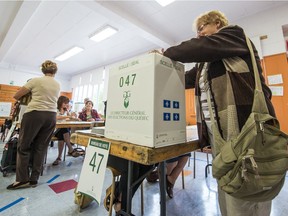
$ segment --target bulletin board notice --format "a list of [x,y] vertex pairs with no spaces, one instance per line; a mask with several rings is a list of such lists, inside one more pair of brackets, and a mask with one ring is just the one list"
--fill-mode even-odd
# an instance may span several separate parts
[[9,117],[11,112],[12,104],[11,102],[0,102],[0,117]]

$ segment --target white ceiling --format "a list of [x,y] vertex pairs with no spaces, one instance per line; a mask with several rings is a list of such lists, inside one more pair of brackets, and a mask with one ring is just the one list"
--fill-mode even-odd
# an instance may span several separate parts
[[[177,0],[170,5],[163,7],[153,0],[123,1],[69,1],[65,0],[59,1],[4,1],[0,0],[0,66],[25,71],[39,71],[40,64],[47,59],[53,60],[58,55],[74,46],[83,47],[85,51],[63,62],[57,62],[59,69],[58,73],[64,76],[70,76],[96,68],[102,67],[149,51],[156,48],[166,48],[195,35],[192,29],[192,23],[198,15],[206,11],[216,9],[223,11],[232,24],[241,19],[268,9],[288,3],[284,1],[186,1]],[[110,38],[98,43],[91,41],[88,37],[107,23],[120,31]]]

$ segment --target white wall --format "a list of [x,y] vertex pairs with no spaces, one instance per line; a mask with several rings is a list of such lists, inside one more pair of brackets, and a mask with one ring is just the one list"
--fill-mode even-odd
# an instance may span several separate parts
[[104,68],[101,67],[96,69],[90,70],[86,72],[79,74],[76,75],[71,78],[71,87],[72,89],[79,85],[90,84],[100,84],[102,81],[102,75]]
[[268,38],[260,41],[263,56],[267,56],[286,52],[285,46],[285,42],[283,34],[282,26],[288,23],[288,6],[286,5],[281,7],[263,12],[244,19],[230,24],[236,24],[242,27],[246,32],[249,37],[259,37],[265,35],[269,36]]
[[[20,69],[15,68],[11,68],[1,65],[0,66],[0,84],[12,85],[19,86],[23,86],[27,81],[29,79],[37,77],[43,76],[43,74],[40,70],[39,72],[35,71],[36,72],[28,71],[24,71]],[[71,92],[72,91],[69,78],[64,77],[58,74],[56,74],[55,79],[60,83],[61,91],[67,92]]]

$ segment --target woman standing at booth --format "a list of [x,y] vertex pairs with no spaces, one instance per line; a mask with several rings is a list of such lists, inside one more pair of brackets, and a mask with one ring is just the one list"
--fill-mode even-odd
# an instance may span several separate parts
[[[60,90],[60,85],[54,78],[57,71],[57,64],[51,61],[47,60],[42,65],[41,69],[44,75],[43,77],[34,78],[30,80],[22,87],[18,91],[14,96],[17,101],[23,96],[31,92],[32,98],[23,116],[17,148],[16,181],[7,187],[7,189],[17,189],[30,186],[35,187],[37,186],[38,181],[42,168],[43,161],[56,124],[57,101]],[[29,163],[31,157],[33,159],[31,173],[29,170]]]
[[[215,137],[212,129],[213,125],[213,118],[217,122],[217,126],[221,133],[222,139],[228,142],[238,137],[248,118],[252,111],[255,85],[253,66],[249,49],[246,40],[246,36],[243,29],[236,25],[228,25],[228,20],[222,12],[218,11],[209,11],[196,18],[194,23],[197,30],[197,37],[184,41],[178,45],[169,48],[162,54],[175,61],[179,61],[183,63],[197,63],[195,67],[185,73],[185,88],[195,88],[195,95],[199,143],[201,147],[211,145],[213,157],[216,156],[216,149],[220,149],[220,144],[215,141]],[[233,197],[222,189],[222,185],[218,184],[218,200],[222,216],[238,215],[257,216],[266,216],[270,215],[271,209],[271,200],[261,202],[239,198]],[[255,58],[267,107],[270,115],[275,116],[275,112],[271,100],[271,91],[265,82],[262,72],[261,63],[256,48],[252,45]],[[209,106],[207,101],[212,101]]]

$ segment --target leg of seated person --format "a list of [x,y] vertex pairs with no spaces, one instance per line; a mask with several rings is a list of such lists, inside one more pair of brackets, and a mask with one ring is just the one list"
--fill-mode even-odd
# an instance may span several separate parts
[[[178,161],[174,161],[176,162],[167,162],[166,165],[166,175],[169,176],[170,176],[174,169],[177,165]],[[172,181],[171,183],[173,183]]]
[[176,181],[178,177],[182,171],[186,164],[189,158],[189,156],[185,155],[186,156],[181,156],[177,158],[173,158],[173,159],[167,161],[166,166],[167,170],[166,181],[166,191],[169,197],[172,198],[173,198],[173,188]]
[[62,159],[60,158],[62,158],[62,155],[64,147],[64,141],[62,140],[60,141],[58,141],[58,158]]
[[[180,157],[178,161],[170,164],[171,163],[167,163],[167,179],[174,185],[178,177],[184,168],[189,158],[188,156],[182,156],[184,157]],[[169,175],[168,173],[169,170]]]
[[58,143],[58,155],[56,159],[53,163],[52,165],[58,165],[61,161],[62,160],[61,157],[62,159],[62,154],[64,146],[64,141],[63,140],[59,140]]
[[70,142],[70,133],[68,132],[64,134],[63,133],[63,137],[66,144],[68,148],[68,154],[71,155],[72,155],[73,151],[73,148]]

